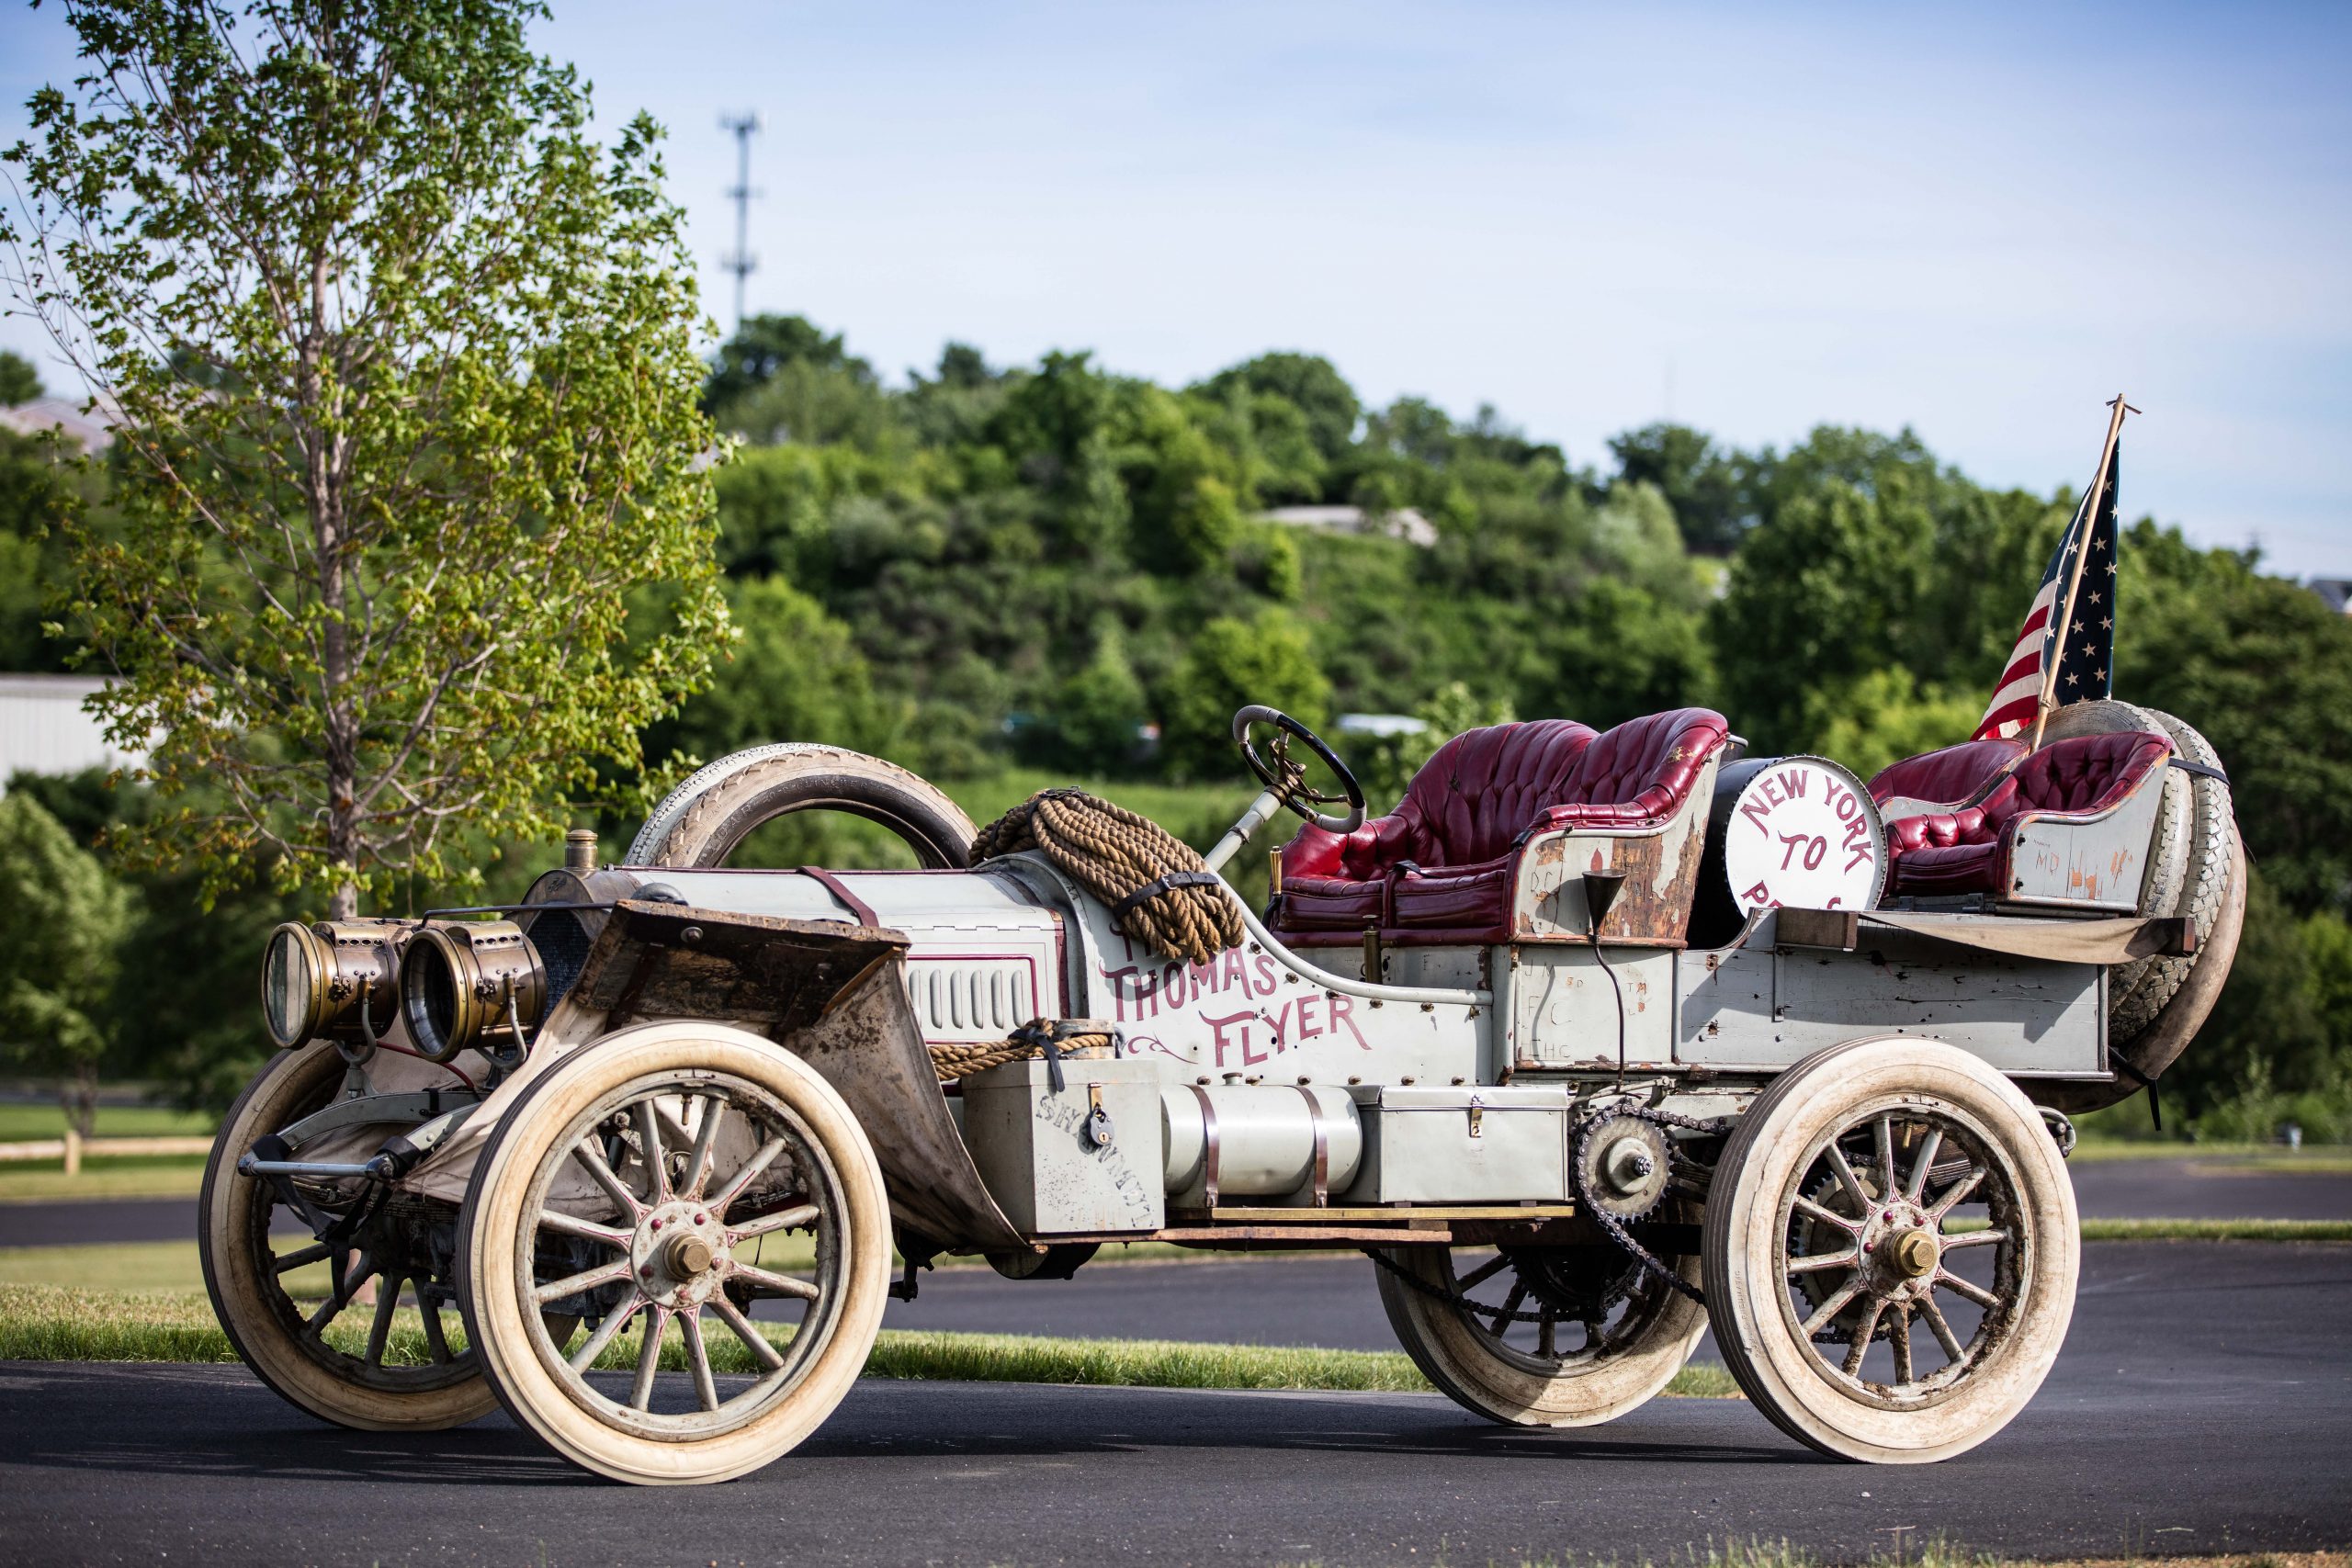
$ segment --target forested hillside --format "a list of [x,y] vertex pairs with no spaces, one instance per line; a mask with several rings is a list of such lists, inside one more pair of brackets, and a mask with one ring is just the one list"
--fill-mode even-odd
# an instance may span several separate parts
[[[1341,710],[1422,714],[1438,734],[1502,716],[1574,716],[1597,726],[1688,702],[1719,706],[1758,751],[1818,750],[1862,771],[1968,735],[2086,474],[2052,475],[2051,491],[1991,491],[1939,461],[1918,434],[1825,427],[1787,450],[1736,451],[1680,425],[1632,429],[1600,452],[1563,452],[1483,408],[1465,420],[1416,398],[1368,409],[1333,365],[1310,354],[1270,353],[1181,389],[1111,373],[1080,352],[1001,367],[962,344],[896,382],[801,318],[757,317],[717,355],[706,397],[717,423],[741,441],[718,471],[718,547],[740,637],[711,687],[649,734],[649,754],[707,758],[769,739],[826,739],[891,756],[975,800],[997,800],[1017,781],[1085,776],[1111,792],[1238,777],[1225,726],[1241,702],[1271,702],[1318,725]],[[2230,994],[2166,1092],[2214,1131],[2257,1132],[2291,1114],[2320,1136],[2352,1130],[2352,624],[2245,554],[2192,548],[2175,528],[2131,526],[2119,581],[2116,694],[2183,716],[2211,737],[2230,769],[2257,877],[2245,945]],[[71,648],[39,635],[30,576],[61,589],[62,564],[37,541],[40,518],[85,489],[12,438],[0,462],[0,646],[18,668],[55,668]],[[1373,531],[1356,536],[1257,520],[1267,509],[1315,504],[1361,507]],[[33,785],[85,840],[108,812],[82,784]],[[1392,792],[1418,752],[1367,757],[1366,775]],[[2082,459],[2094,457],[2099,410],[2086,398]],[[1383,532],[1411,515],[1428,524],[1429,544]],[[2127,443],[2123,505],[2164,503],[2133,489]],[[2163,441],[2154,417],[2130,441]]]

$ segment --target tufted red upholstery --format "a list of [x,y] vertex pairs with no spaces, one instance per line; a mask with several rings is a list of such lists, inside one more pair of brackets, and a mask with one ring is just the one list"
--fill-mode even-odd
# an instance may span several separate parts
[[1531,832],[1550,828],[1637,828],[1668,818],[1684,805],[1704,762],[1723,745],[1728,728],[1720,715],[1695,707],[1634,719],[1599,737],[1581,724],[1554,719],[1471,731],[1448,741],[1415,776],[1396,811],[1342,837],[1306,827],[1284,852],[1284,890],[1274,929],[1291,934],[1323,931],[1360,932],[1366,919],[1405,938],[1464,942],[1506,940],[1517,843]]
[[1888,825],[1896,893],[1923,896],[2001,891],[2003,848],[2023,818],[2031,816],[2095,816],[2122,802],[2170,753],[2171,742],[2156,732],[2120,732],[2058,740],[2026,757],[1981,803],[1955,811],[1899,818]]
[[1307,824],[1283,852],[1283,891],[1279,929],[1292,931],[1327,930],[1360,932],[1366,919],[1388,925],[1387,892],[1390,872],[1407,861],[1426,868],[1469,865],[1497,858],[1544,805],[1560,798],[1572,767],[1596,737],[1593,729],[1572,720],[1543,720],[1469,730],[1446,741],[1415,776],[1396,809],[1342,837]]
[[1869,787],[1873,799],[1882,805],[1896,796],[1958,807],[1978,801],[2029,753],[2025,744],[2015,739],[1985,739],[1965,742],[1894,762],[1871,779]]

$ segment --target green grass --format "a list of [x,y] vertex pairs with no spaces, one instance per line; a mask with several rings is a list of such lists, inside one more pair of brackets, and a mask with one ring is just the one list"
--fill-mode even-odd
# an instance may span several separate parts
[[[888,1378],[1065,1383],[1106,1386],[1423,1393],[1430,1387],[1403,1353],[1129,1340],[1061,1339],[1028,1336],[884,1331],[866,1364],[866,1375]],[[227,1362],[236,1359],[203,1298],[184,1293],[141,1293],[33,1284],[0,1284],[0,1359]],[[427,1355],[417,1313],[402,1308],[387,1339],[387,1359],[394,1364],[421,1364]],[[1668,1393],[1698,1397],[1736,1397],[1730,1375],[1718,1367],[1696,1363],[1679,1373]],[[715,1371],[748,1374],[755,1366],[749,1349],[725,1334],[709,1339]],[[361,1308],[328,1328],[330,1341],[348,1351],[364,1346],[368,1314]],[[632,1365],[633,1348],[625,1342],[609,1349],[598,1366],[621,1370]],[[682,1341],[665,1350],[664,1367],[684,1370]],[[453,1344],[462,1344],[462,1325],[447,1316]]]
[[[217,1130],[218,1119],[209,1113],[187,1111],[168,1107],[141,1105],[123,1106],[101,1105],[96,1113],[95,1134],[103,1137],[153,1136],[209,1136]],[[42,1104],[0,1103],[0,1143],[62,1137],[66,1127],[62,1109],[54,1103]]]
[[66,1176],[59,1160],[0,1163],[0,1203],[62,1201],[98,1198],[144,1198],[193,1197],[200,1188],[205,1161],[202,1156],[86,1156],[77,1176]]
[[2352,1242],[2352,1221],[2302,1221],[2245,1219],[2143,1219],[2091,1218],[2080,1222],[2085,1242],[2148,1241],[2316,1242]]

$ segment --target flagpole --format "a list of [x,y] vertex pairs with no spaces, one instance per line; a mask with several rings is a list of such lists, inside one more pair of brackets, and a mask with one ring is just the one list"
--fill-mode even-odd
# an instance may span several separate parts
[[2052,700],[2059,666],[2063,662],[2064,636],[2069,626],[2088,554],[2088,536],[2096,530],[2125,413],[2140,412],[2129,406],[2120,393],[2108,404],[2113,412],[2089,495],[2088,528],[2075,548],[2075,558],[2060,612],[2052,625],[2051,635],[2060,640],[2057,655],[2047,660],[2038,703],[2036,719],[2029,750],[2039,750],[2047,719],[2054,705]]

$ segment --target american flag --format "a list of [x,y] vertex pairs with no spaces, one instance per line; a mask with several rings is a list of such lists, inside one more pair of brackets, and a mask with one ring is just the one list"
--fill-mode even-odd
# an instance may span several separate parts
[[[1973,739],[2010,738],[2033,724],[2046,675],[2055,660],[2052,706],[2108,697],[2111,692],[2117,557],[2116,502],[2120,444],[2108,465],[2105,485],[2095,497],[2086,492],[2045,573],[1991,701]],[[2052,626],[2074,574],[2077,551],[2089,552],[2065,626]]]

